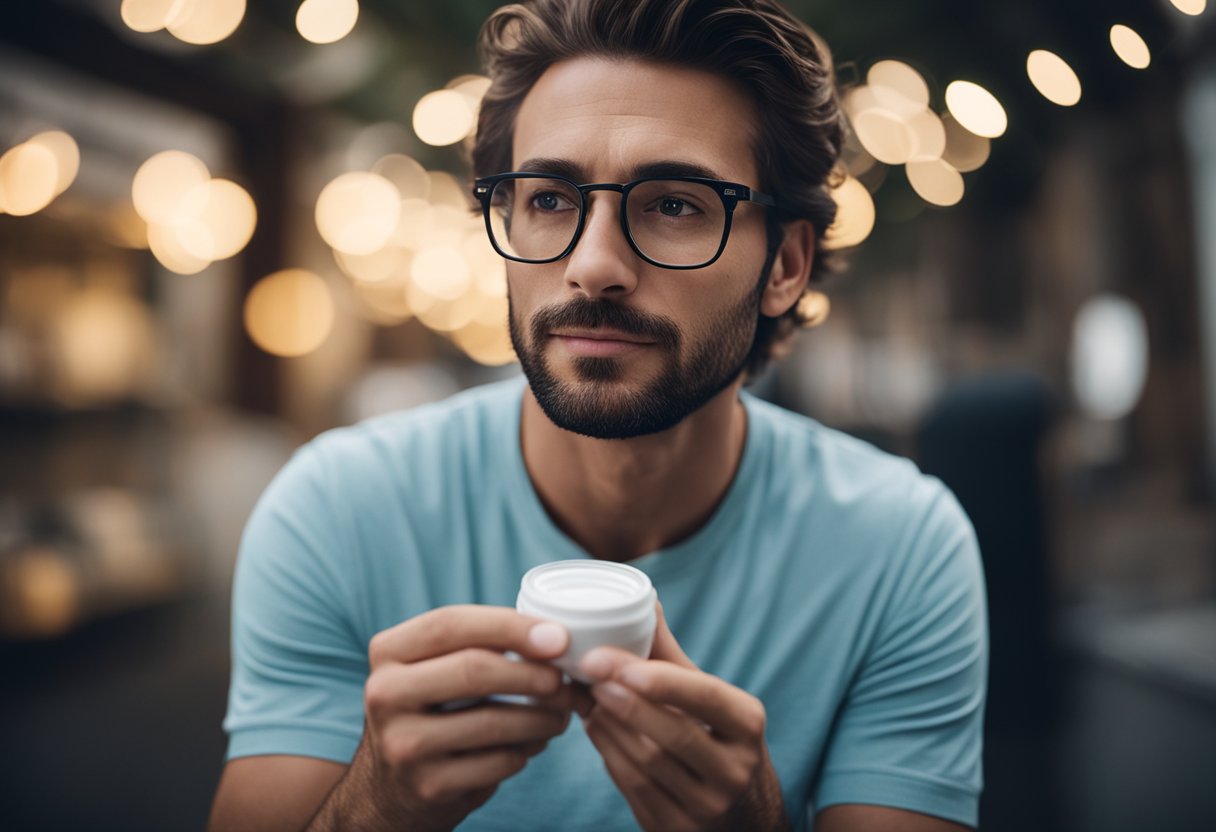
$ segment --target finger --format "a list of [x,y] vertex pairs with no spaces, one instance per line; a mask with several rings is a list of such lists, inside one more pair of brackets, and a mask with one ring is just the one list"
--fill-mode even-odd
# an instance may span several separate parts
[[579,669],[587,677],[595,681],[607,680],[615,675],[619,669],[631,663],[646,661],[632,653],[619,648],[608,646],[601,646],[590,650],[580,662]]
[[657,782],[653,781],[634,764],[609,733],[599,723],[594,715],[585,722],[586,733],[600,755],[611,778],[627,801],[643,829],[652,830],[670,829],[679,826],[687,827],[687,822],[679,823],[683,814],[674,800]]
[[577,710],[585,700],[589,700],[590,696],[585,686],[580,684],[562,683],[556,693],[532,697],[532,705],[566,713]]
[[708,822],[717,818],[729,808],[729,803],[723,794],[695,774],[685,763],[673,756],[648,737],[620,721],[608,711],[601,709],[594,714],[593,721],[629,758],[634,765],[659,783],[663,788],[691,817],[702,822]]
[[652,703],[666,704],[683,711],[710,726],[716,734],[732,739],[754,742],[763,739],[766,721],[765,708],[758,698],[710,674],[664,662],[647,661],[623,664],[612,678]]
[[663,611],[661,602],[656,602],[656,614],[657,620],[655,637],[650,658],[674,663],[683,667],[695,669],[696,665],[683,651],[669,628]]
[[425,727],[418,736],[419,755],[424,757],[449,752],[461,752],[547,741],[564,732],[569,718],[555,711],[508,705],[486,705],[452,713],[439,714],[425,722]]
[[386,661],[409,663],[439,656],[469,647],[476,647],[499,651],[514,651],[525,658],[547,660],[561,655],[568,647],[569,635],[561,625],[522,615],[509,608],[478,605],[456,605],[439,608],[419,615],[375,635],[369,644],[369,659],[373,669]]
[[527,756],[517,749],[497,749],[477,753],[442,758],[429,762],[418,771],[414,790],[427,802],[443,803],[463,798],[469,793],[492,788],[522,770],[528,761]]
[[730,767],[725,757],[725,751],[696,720],[683,712],[649,702],[641,696],[617,682],[610,681],[596,685],[591,691],[600,707],[620,723],[631,727],[635,732],[643,735],[672,758],[681,762],[705,781],[720,782],[729,775]]
[[413,711],[458,699],[480,698],[492,694],[511,694],[549,696],[558,693],[561,683],[560,671],[548,665],[508,660],[501,654],[489,650],[466,649],[458,652],[408,665],[387,665],[377,669],[369,677],[365,687],[365,704],[369,714],[382,715],[403,711]]

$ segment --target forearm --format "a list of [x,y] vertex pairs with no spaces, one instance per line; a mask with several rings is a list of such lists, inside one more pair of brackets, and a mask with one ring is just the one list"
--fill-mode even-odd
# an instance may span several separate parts
[[366,735],[344,776],[332,788],[303,832],[395,832],[406,828],[423,832],[447,832],[452,828],[420,823],[417,818],[407,818],[402,815],[387,816],[381,807],[386,796],[375,793],[376,787],[370,773],[371,761]]

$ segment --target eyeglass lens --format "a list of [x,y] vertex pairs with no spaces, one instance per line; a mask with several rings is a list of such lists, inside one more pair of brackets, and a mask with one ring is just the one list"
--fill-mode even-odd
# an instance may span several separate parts
[[[648,180],[635,185],[625,196],[627,230],[639,250],[649,259],[672,266],[690,266],[702,264],[712,259],[721,245],[726,225],[726,212],[720,195],[711,186],[678,180]],[[565,180],[536,178],[507,178],[497,182],[491,194],[491,231],[498,246],[507,254],[526,260],[547,260],[558,257],[567,249],[578,230],[582,203],[578,189]]]

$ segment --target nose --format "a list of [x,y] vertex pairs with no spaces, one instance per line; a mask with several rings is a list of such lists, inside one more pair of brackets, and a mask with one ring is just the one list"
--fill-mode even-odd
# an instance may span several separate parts
[[567,285],[593,298],[604,296],[620,298],[636,290],[640,260],[629,245],[619,219],[619,195],[597,194],[591,196],[583,231],[573,251],[566,259],[565,281]]

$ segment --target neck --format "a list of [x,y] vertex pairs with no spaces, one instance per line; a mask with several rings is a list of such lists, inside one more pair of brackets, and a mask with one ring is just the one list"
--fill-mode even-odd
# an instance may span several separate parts
[[738,396],[742,381],[738,380],[676,426],[664,432],[625,440],[599,440],[560,429],[548,419],[528,388],[525,392],[520,422],[524,464],[542,503],[557,526],[595,558],[622,562],[679,542],[704,526],[724,497],[741,461],[746,431],[746,413]]

